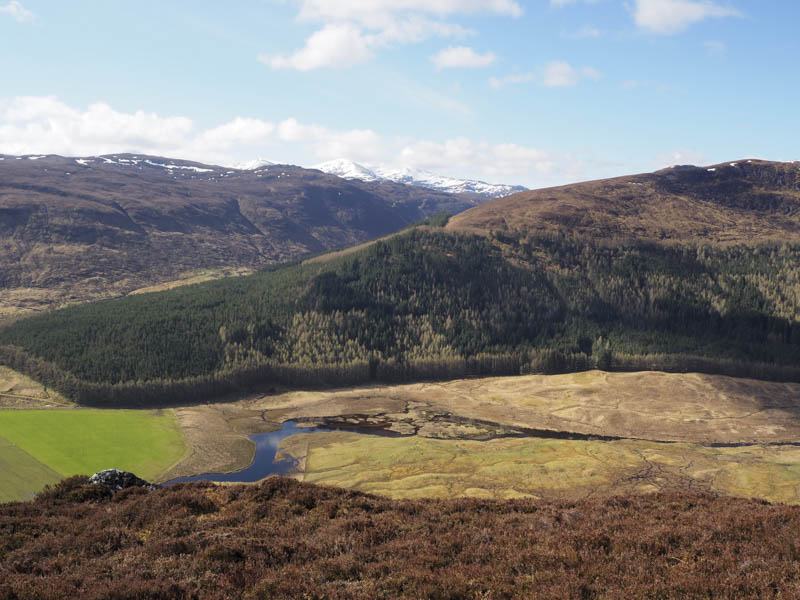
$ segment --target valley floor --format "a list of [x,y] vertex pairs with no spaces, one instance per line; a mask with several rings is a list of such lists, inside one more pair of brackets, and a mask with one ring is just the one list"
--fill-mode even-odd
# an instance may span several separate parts
[[[253,458],[253,445],[246,440],[249,434],[269,430],[288,419],[339,428],[343,431],[297,435],[284,439],[279,452],[298,461],[296,478],[399,498],[469,496],[491,498],[530,497],[561,499],[674,490],[705,491],[800,504],[800,386],[695,374],[639,373],[609,373],[593,371],[574,374],[476,379],[319,392],[292,392],[251,397],[234,403],[177,408],[176,412],[192,450],[186,460],[164,475],[163,479],[206,472],[234,471],[246,467]],[[358,426],[375,427],[397,437],[366,435],[346,430]]]
[[320,391],[299,391],[253,395],[231,402],[149,411],[78,409],[24,376],[4,368],[0,372],[0,483],[0,501],[26,498],[62,477],[109,468],[128,469],[149,480],[164,481],[181,476],[242,470],[253,461],[256,449],[249,435],[276,430],[287,421],[326,427],[334,431],[296,434],[282,440],[277,457],[295,460],[294,478],[398,498],[447,497],[575,499],[661,491],[710,492],[800,505],[800,384],[775,383],[696,374],[585,372],[565,375],[505,377]]

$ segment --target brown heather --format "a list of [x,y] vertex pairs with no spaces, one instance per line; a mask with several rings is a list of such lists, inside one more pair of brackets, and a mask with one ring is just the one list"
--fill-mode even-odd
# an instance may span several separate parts
[[107,499],[83,477],[74,477],[41,494],[34,502],[0,505],[0,599],[95,598],[493,598],[650,598],[800,598],[800,508],[704,495],[663,494],[573,502],[450,500],[396,501],[272,477],[255,486],[218,487],[211,484],[192,484],[149,492],[131,488]]
[[580,183],[558,187],[522,192],[488,202],[453,217],[446,226],[451,231],[487,234],[492,232],[519,231],[540,235],[545,233],[580,237],[608,243],[612,246],[626,245],[634,241],[704,245],[757,244],[767,242],[800,242],[800,171],[797,164],[752,160],[740,160],[707,168],[686,166],[664,169],[656,172]]

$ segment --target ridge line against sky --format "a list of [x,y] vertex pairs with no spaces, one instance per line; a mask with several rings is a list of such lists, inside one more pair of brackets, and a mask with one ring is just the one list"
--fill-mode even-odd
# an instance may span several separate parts
[[800,3],[788,0],[537,0],[267,0],[223,6],[215,2],[183,0],[167,3],[144,0],[132,6],[87,1],[0,0],[0,43],[4,56],[4,84],[0,91],[0,153],[86,155],[131,151],[230,165],[261,156],[277,162],[307,165],[342,157],[366,164],[416,168],[458,177],[538,187],[644,171],[680,163],[710,164],[749,156],[777,160],[797,158],[800,47],[793,29],[800,20]]

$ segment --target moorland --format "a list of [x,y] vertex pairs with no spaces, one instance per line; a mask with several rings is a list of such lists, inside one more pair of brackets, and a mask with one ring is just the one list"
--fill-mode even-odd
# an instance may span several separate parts
[[528,499],[501,501],[466,499],[397,501],[272,477],[257,485],[221,487],[206,483],[183,484],[149,493],[142,488],[130,488],[114,495],[81,477],[74,477],[41,494],[34,502],[0,505],[0,596],[25,599],[84,598],[449,598],[720,598],[796,598],[799,590],[797,530],[800,525],[800,508],[690,493],[663,493],[606,499],[548,502]]
[[119,154],[78,159],[53,155],[28,157],[0,156],[0,307],[0,323],[60,306],[124,295],[138,289],[178,281],[185,283],[249,272],[271,264],[350,245],[384,235],[444,210],[455,214],[482,201],[477,196],[447,193],[389,182],[348,181],[314,170],[288,165],[270,165],[244,170],[147,155]]
[[[224,280],[205,272],[175,285],[165,281],[127,297],[74,306],[7,323],[0,331],[0,462],[13,466],[0,484],[7,500],[25,498],[47,486],[34,501],[0,507],[0,592],[10,597],[54,597],[66,590],[89,597],[298,597],[585,597],[796,597],[796,508],[770,503],[800,504],[800,223],[800,173],[796,164],[746,160],[706,168],[689,167],[518,194],[489,202],[448,219],[440,216],[370,243]],[[328,429],[283,438],[277,456],[293,462],[292,479],[271,477],[254,486],[177,485],[152,492],[137,487],[113,494],[79,476],[104,467],[125,467],[158,482],[197,473],[238,471],[255,459],[251,436],[290,423]]]

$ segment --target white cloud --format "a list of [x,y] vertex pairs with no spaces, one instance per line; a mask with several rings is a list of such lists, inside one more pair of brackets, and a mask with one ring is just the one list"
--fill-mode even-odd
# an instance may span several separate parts
[[405,143],[386,165],[395,168],[407,167],[424,170],[448,176],[482,180],[498,183],[519,184],[534,188],[561,185],[578,181],[612,176],[618,174],[623,165],[607,160],[598,160],[586,151],[577,154],[556,152],[544,148],[513,143],[493,143],[461,137],[457,137],[440,142],[429,140],[415,140]]
[[82,111],[68,106],[54,97],[18,97],[6,105],[0,118],[0,147],[4,153],[13,154],[38,153],[86,154],[114,152],[127,148],[134,148],[154,153],[174,151],[181,147],[192,130],[192,120],[182,117],[160,117],[154,113],[139,111],[132,113],[122,113],[101,102],[95,103]]
[[227,123],[205,131],[196,138],[197,145],[214,149],[227,149],[236,144],[243,144],[253,146],[259,145],[269,140],[271,135],[275,130],[275,124],[258,119],[236,117],[235,119]]
[[723,6],[709,0],[635,0],[634,15],[635,23],[641,28],[659,34],[672,34],[679,33],[687,29],[690,25],[708,18],[713,18],[742,16],[738,10],[729,6]]
[[229,164],[250,158],[257,153],[308,156],[327,159],[345,155],[364,160],[380,152],[381,137],[369,129],[336,130],[313,124],[303,124],[290,117],[276,124],[259,119],[239,117],[216,127],[198,131],[191,119],[181,116],[162,117],[154,113],[139,111],[132,113],[119,112],[102,102],[95,103],[84,109],[73,108],[53,96],[43,97],[18,97],[0,104],[0,154],[59,154],[69,156],[83,156],[125,152],[162,155],[222,164]]
[[553,61],[546,66],[544,70],[543,83],[546,87],[561,87],[572,86],[578,83],[579,75],[571,65],[563,61]]
[[442,50],[430,58],[438,69],[449,68],[480,68],[489,66],[496,60],[496,56],[491,52],[484,54],[480,54],[471,48],[465,46],[451,47]]
[[363,160],[381,153],[381,137],[373,131],[368,129],[355,129],[347,131],[334,130],[316,124],[308,125],[299,122],[293,118],[288,118],[279,123],[276,131],[278,140],[282,142],[301,144],[317,158],[326,159],[338,158],[344,156],[357,160]]
[[395,19],[388,22],[374,36],[379,45],[386,46],[397,44],[418,43],[432,37],[465,37],[475,33],[457,24],[434,21],[420,16],[413,15],[403,19]]
[[373,55],[373,49],[377,44],[377,39],[373,36],[365,36],[359,28],[350,24],[329,24],[312,34],[306,41],[305,47],[288,56],[278,55],[272,56],[260,55],[259,60],[270,67],[278,69],[290,68],[301,71],[305,71],[332,66],[336,67],[349,66],[366,61]]
[[601,77],[601,73],[592,67],[588,66],[577,69],[565,61],[551,61],[544,69],[542,82],[545,87],[568,87],[576,85],[582,77],[597,80]]
[[441,143],[425,140],[417,141],[402,148],[395,159],[395,163],[402,166],[427,170],[446,174],[453,173],[459,176],[469,173],[472,178],[506,179],[531,181],[544,176],[544,180],[551,178],[562,176],[567,169],[568,158],[538,148],[521,146],[514,144],[490,144],[486,142],[476,142],[464,137],[458,137]]
[[508,75],[502,78],[490,77],[489,82],[492,88],[497,89],[510,85],[525,83],[531,82],[535,80],[535,74],[528,72],[524,73],[520,73]]
[[492,143],[461,137],[444,140],[387,138],[370,129],[334,129],[318,124],[303,123],[294,118],[271,121],[240,116],[214,127],[199,130],[189,118],[181,116],[163,116],[143,111],[128,113],[115,110],[105,103],[95,103],[84,109],[70,106],[55,97],[17,97],[7,102],[0,101],[0,154],[59,154],[67,156],[83,156],[127,152],[159,155],[224,165],[242,162],[257,156],[269,156],[275,160],[308,165],[343,156],[362,163],[381,163],[398,167],[414,167],[453,176],[532,186],[558,185],[585,178],[592,165],[567,154],[555,153],[542,148],[511,143]]
[[4,5],[0,5],[0,13],[6,14],[10,16],[15,20],[19,22],[31,22],[36,19],[34,13],[28,10],[17,0],[11,0]]
[[460,14],[485,13],[516,17],[522,15],[522,7],[514,0],[301,0],[298,19],[302,21],[323,22],[323,26],[309,37],[302,48],[290,54],[261,54],[258,59],[273,68],[288,68],[304,71],[326,67],[352,66],[370,59],[377,50],[396,44],[417,43],[434,36],[443,37],[462,37],[473,32],[458,24],[447,22],[443,19]]

